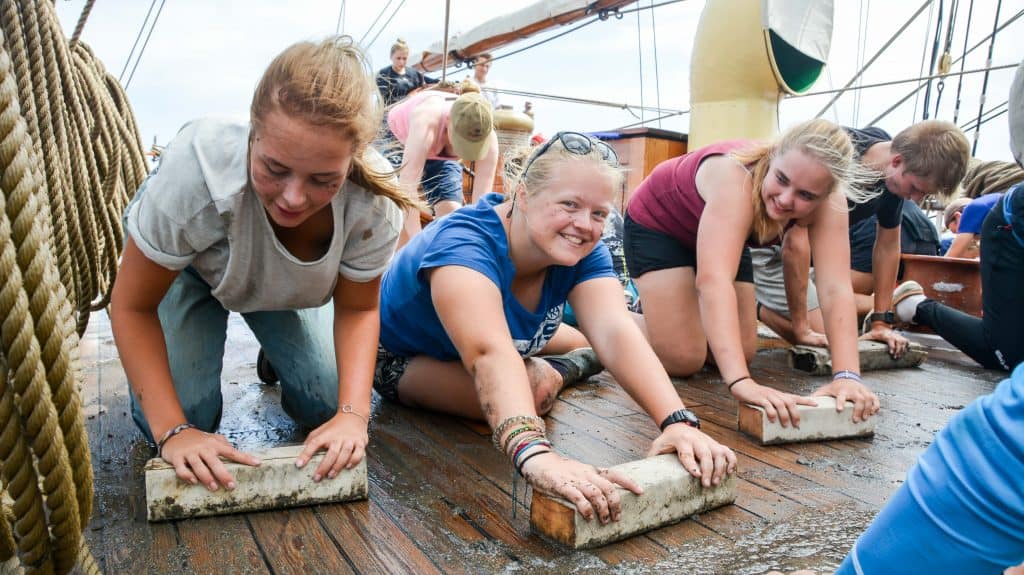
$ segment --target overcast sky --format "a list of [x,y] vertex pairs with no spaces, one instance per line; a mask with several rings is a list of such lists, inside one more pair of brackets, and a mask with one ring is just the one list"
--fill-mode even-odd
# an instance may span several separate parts
[[[252,91],[266,65],[281,49],[298,40],[321,38],[336,31],[342,0],[165,0],[164,6],[127,91],[146,144],[168,142],[183,123],[200,116],[246,117]],[[530,50],[495,62],[489,80],[497,87],[638,105],[657,106],[678,110],[689,108],[689,64],[692,41],[704,1],[688,0],[599,22]],[[837,0],[830,65],[811,92],[843,87],[858,69],[858,48],[866,62],[921,5],[921,0]],[[380,0],[347,0],[342,30],[369,45],[368,54],[374,70],[389,65],[388,50],[397,37],[405,39],[416,53],[442,38],[445,0],[395,0],[371,30],[371,25],[387,3]],[[104,0],[96,3],[82,36],[111,72],[119,77],[151,5],[147,0]],[[922,76],[922,55],[931,45],[938,8],[925,11],[864,75],[865,84]],[[561,129],[585,131],[609,130],[637,122],[640,112],[533,98],[538,131],[549,135]],[[825,117],[850,125],[865,125],[914,88],[912,83],[845,94]],[[494,16],[530,3],[524,0],[452,0],[451,31],[466,30]],[[977,156],[986,159],[1009,159],[1006,114],[981,126]],[[1020,18],[998,35],[994,48],[992,65],[1014,64],[1024,59],[1024,18]],[[784,100],[779,108],[782,127],[814,116],[832,96],[824,95]],[[893,134],[923,116],[923,91],[877,123]],[[992,31],[997,0],[975,0],[968,46],[973,46]],[[964,77],[958,123],[964,125],[978,115],[983,74]],[[1013,69],[991,72],[988,81],[986,110],[1005,102]],[[55,3],[67,34],[72,30],[86,0],[61,0]],[[946,80],[937,118],[952,120],[958,82],[954,76]],[[963,53],[967,2],[960,2],[961,12],[954,29],[953,58]],[[987,43],[965,59],[967,70],[986,67]],[[1003,1],[1000,23],[1024,9],[1024,0]],[[660,128],[686,132],[688,115],[662,121]],[[558,30],[496,50],[497,57],[562,30]],[[503,101],[521,109],[523,98],[503,97]],[[448,72],[455,80],[467,75],[465,68]],[[382,32],[380,27],[400,4],[401,8]],[[629,7],[650,6],[653,0],[643,0]],[[867,11],[866,26],[861,26],[861,11]]]

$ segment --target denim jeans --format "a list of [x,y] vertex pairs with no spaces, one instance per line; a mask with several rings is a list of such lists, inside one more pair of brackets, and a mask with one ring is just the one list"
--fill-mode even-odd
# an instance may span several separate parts
[[[218,428],[222,412],[221,376],[229,312],[212,296],[210,287],[189,267],[178,276],[159,305],[158,313],[165,340],[172,379],[177,395],[188,421],[205,431],[212,432]],[[302,426],[311,429],[323,424],[337,412],[338,380],[333,337],[333,301],[321,307],[296,310],[251,312],[242,314],[280,378],[282,405],[286,413]],[[150,442],[154,439],[138,403],[132,393],[132,416],[137,425]]]
[[462,167],[457,161],[429,159],[425,162],[421,181],[428,205],[432,206],[441,201],[453,201],[463,204],[463,186]]

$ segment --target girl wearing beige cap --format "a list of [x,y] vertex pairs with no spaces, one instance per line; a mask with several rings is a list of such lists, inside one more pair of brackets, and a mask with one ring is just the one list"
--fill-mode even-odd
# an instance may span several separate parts
[[[389,110],[387,122],[391,131],[404,148],[404,160],[399,172],[400,186],[410,198],[419,198],[418,187],[422,184],[427,202],[437,217],[445,216],[463,205],[462,168],[458,161],[476,162],[472,198],[475,203],[486,193],[492,191],[498,158],[498,141],[493,128],[490,104],[478,93],[467,93],[457,97],[453,94],[429,90],[411,96]],[[418,211],[414,208],[408,208],[400,246],[421,230]]]

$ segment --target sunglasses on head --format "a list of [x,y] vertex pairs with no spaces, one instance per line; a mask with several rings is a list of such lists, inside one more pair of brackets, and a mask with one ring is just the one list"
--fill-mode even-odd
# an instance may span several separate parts
[[[538,148],[530,157],[521,173],[524,178],[535,160],[547,152],[555,141],[561,142],[564,149],[573,154],[580,155],[588,155],[596,148],[603,161],[617,167],[619,163],[617,154],[614,149],[604,142],[590,137],[582,133],[565,131],[557,133]],[[511,218],[518,194],[514,194],[512,200],[511,208],[506,217]]]
[[604,142],[590,137],[581,133],[564,131],[556,134],[546,142],[531,156],[522,173],[525,175],[534,161],[548,151],[555,141],[559,141],[568,152],[578,155],[588,155],[596,148],[602,159],[610,164],[618,166],[619,162],[617,154],[613,148]]

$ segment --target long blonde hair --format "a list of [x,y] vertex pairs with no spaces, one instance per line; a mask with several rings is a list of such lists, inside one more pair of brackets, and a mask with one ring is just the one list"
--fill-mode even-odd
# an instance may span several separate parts
[[374,194],[388,198],[402,208],[416,205],[400,189],[393,172],[380,170],[373,166],[381,164],[369,146],[381,122],[382,112],[375,96],[377,89],[364,56],[349,36],[332,36],[320,42],[301,42],[294,44],[275,57],[264,73],[255,91],[250,110],[250,121],[254,132],[261,127],[263,118],[278,110],[290,117],[297,118],[314,125],[329,127],[353,143],[354,155],[349,180]]
[[863,203],[878,194],[870,184],[881,178],[883,174],[861,166],[855,157],[855,149],[848,135],[842,127],[823,119],[814,119],[793,126],[777,139],[770,142],[760,142],[733,152],[729,155],[748,168],[752,182],[751,201],[754,209],[753,228],[754,239],[761,244],[780,236],[782,226],[768,216],[762,196],[763,184],[773,160],[794,149],[801,151],[825,167],[832,176],[832,183],[828,195],[840,187],[848,199],[856,203]]

